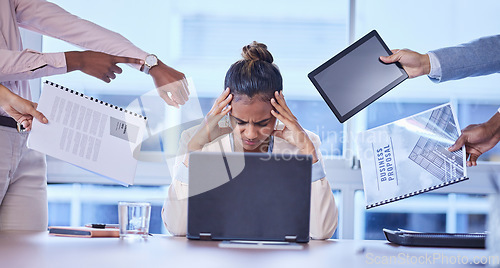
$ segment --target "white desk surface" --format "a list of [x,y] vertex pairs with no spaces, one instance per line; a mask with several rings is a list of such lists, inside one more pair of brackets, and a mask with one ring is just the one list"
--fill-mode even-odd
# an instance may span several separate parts
[[[472,265],[475,260],[479,262],[481,257],[489,256],[485,249],[421,248],[396,246],[385,241],[341,240],[311,241],[300,250],[229,249],[218,247],[219,242],[211,241],[195,241],[180,237],[174,237],[163,235],[154,235],[146,240],[127,240],[116,238],[78,238],[49,236],[47,232],[0,232],[0,268],[54,268],[63,267],[67,268],[80,267],[90,268],[99,267],[113,268],[126,267],[142,268],[147,267],[167,267],[171,268],[192,267],[202,268],[213,267],[294,267],[309,268],[332,267],[386,267],[387,262],[393,263],[392,267],[400,267],[407,263],[414,267],[468,267],[479,267],[484,265]],[[465,265],[458,265],[465,261],[469,263]]]

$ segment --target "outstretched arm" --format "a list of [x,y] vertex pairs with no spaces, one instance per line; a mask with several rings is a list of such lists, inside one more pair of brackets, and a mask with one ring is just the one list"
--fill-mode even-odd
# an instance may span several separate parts
[[393,55],[379,57],[382,62],[389,63],[399,62],[411,78],[417,77],[423,75],[427,75],[435,82],[442,82],[452,80],[462,79],[468,77],[481,76],[500,72],[500,35],[493,35],[480,38],[467,43],[454,46],[441,48],[433,50],[426,54],[421,54],[407,49],[397,50],[392,50]]
[[[16,7],[16,17],[21,27],[71,43],[84,49],[103,53],[91,55],[95,58],[99,55],[98,60],[107,66],[98,65],[106,70],[91,71],[90,67],[96,65],[90,65],[90,60],[85,61],[80,57],[76,65],[87,65],[89,68],[76,69],[109,83],[117,73],[121,73],[121,69],[117,67],[115,63],[126,63],[139,70],[143,68],[143,63],[139,60],[144,60],[149,53],[142,50],[120,34],[109,30],[96,24],[73,15],[57,5],[47,1],[35,0],[28,1],[22,0],[14,0]],[[185,103],[188,99],[189,92],[184,74],[160,62],[159,64],[151,69],[150,73],[160,96],[170,105],[177,107]],[[36,69],[40,74],[36,77],[64,73],[64,64],[60,64],[60,57],[57,53],[53,56],[35,52],[41,59],[28,66],[35,66],[29,70],[23,70],[28,74],[34,75],[29,71]],[[68,71],[74,70],[74,62],[67,62]],[[59,59],[55,65],[53,59],[44,60],[50,56]],[[121,56],[121,60],[117,62],[115,56]],[[123,58],[136,59],[124,61]],[[69,55],[65,52],[66,61]],[[32,53],[24,53],[33,57]],[[109,61],[104,63],[105,58]]]
[[141,64],[144,60],[125,57],[115,56],[104,53],[92,51],[85,51],[81,52],[74,51],[70,52],[65,52],[67,67],[67,73],[75,70],[79,70],[91,76],[93,76],[107,83],[116,78],[116,74],[120,74],[123,70],[116,64],[121,63]]

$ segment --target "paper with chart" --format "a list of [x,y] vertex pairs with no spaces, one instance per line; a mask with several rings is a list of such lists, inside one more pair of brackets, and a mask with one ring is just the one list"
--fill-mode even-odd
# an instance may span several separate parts
[[367,208],[373,207],[432,190],[467,179],[466,169],[465,148],[455,152],[450,152],[446,149],[451,146],[459,136],[460,131],[457,121],[450,104],[445,104],[424,112],[363,132],[358,135],[358,152],[361,162],[361,167]]
[[146,128],[146,119],[142,116],[77,92],[50,82],[45,82],[38,106],[38,110],[42,112],[49,120],[49,124],[42,124],[36,120],[33,121],[32,130],[28,139],[28,147],[67,162],[104,176],[121,184],[128,185],[133,184],[138,160],[133,155],[138,153],[143,139],[143,134]]

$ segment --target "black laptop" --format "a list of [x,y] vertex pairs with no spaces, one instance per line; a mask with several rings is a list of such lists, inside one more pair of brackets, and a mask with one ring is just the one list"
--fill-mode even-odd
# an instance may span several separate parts
[[289,155],[257,153],[219,153],[194,152],[190,154],[189,167],[189,185],[187,238],[205,240],[246,240],[269,241],[298,242],[305,243],[309,242],[309,230],[311,187],[311,175],[312,157],[307,155]]

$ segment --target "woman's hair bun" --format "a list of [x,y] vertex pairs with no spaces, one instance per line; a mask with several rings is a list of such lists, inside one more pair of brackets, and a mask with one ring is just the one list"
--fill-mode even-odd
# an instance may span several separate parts
[[267,50],[267,46],[265,44],[256,42],[257,41],[253,41],[252,43],[243,47],[242,52],[242,56],[244,60],[256,61],[259,60],[265,61],[271,63],[273,63],[273,57],[271,53]]

